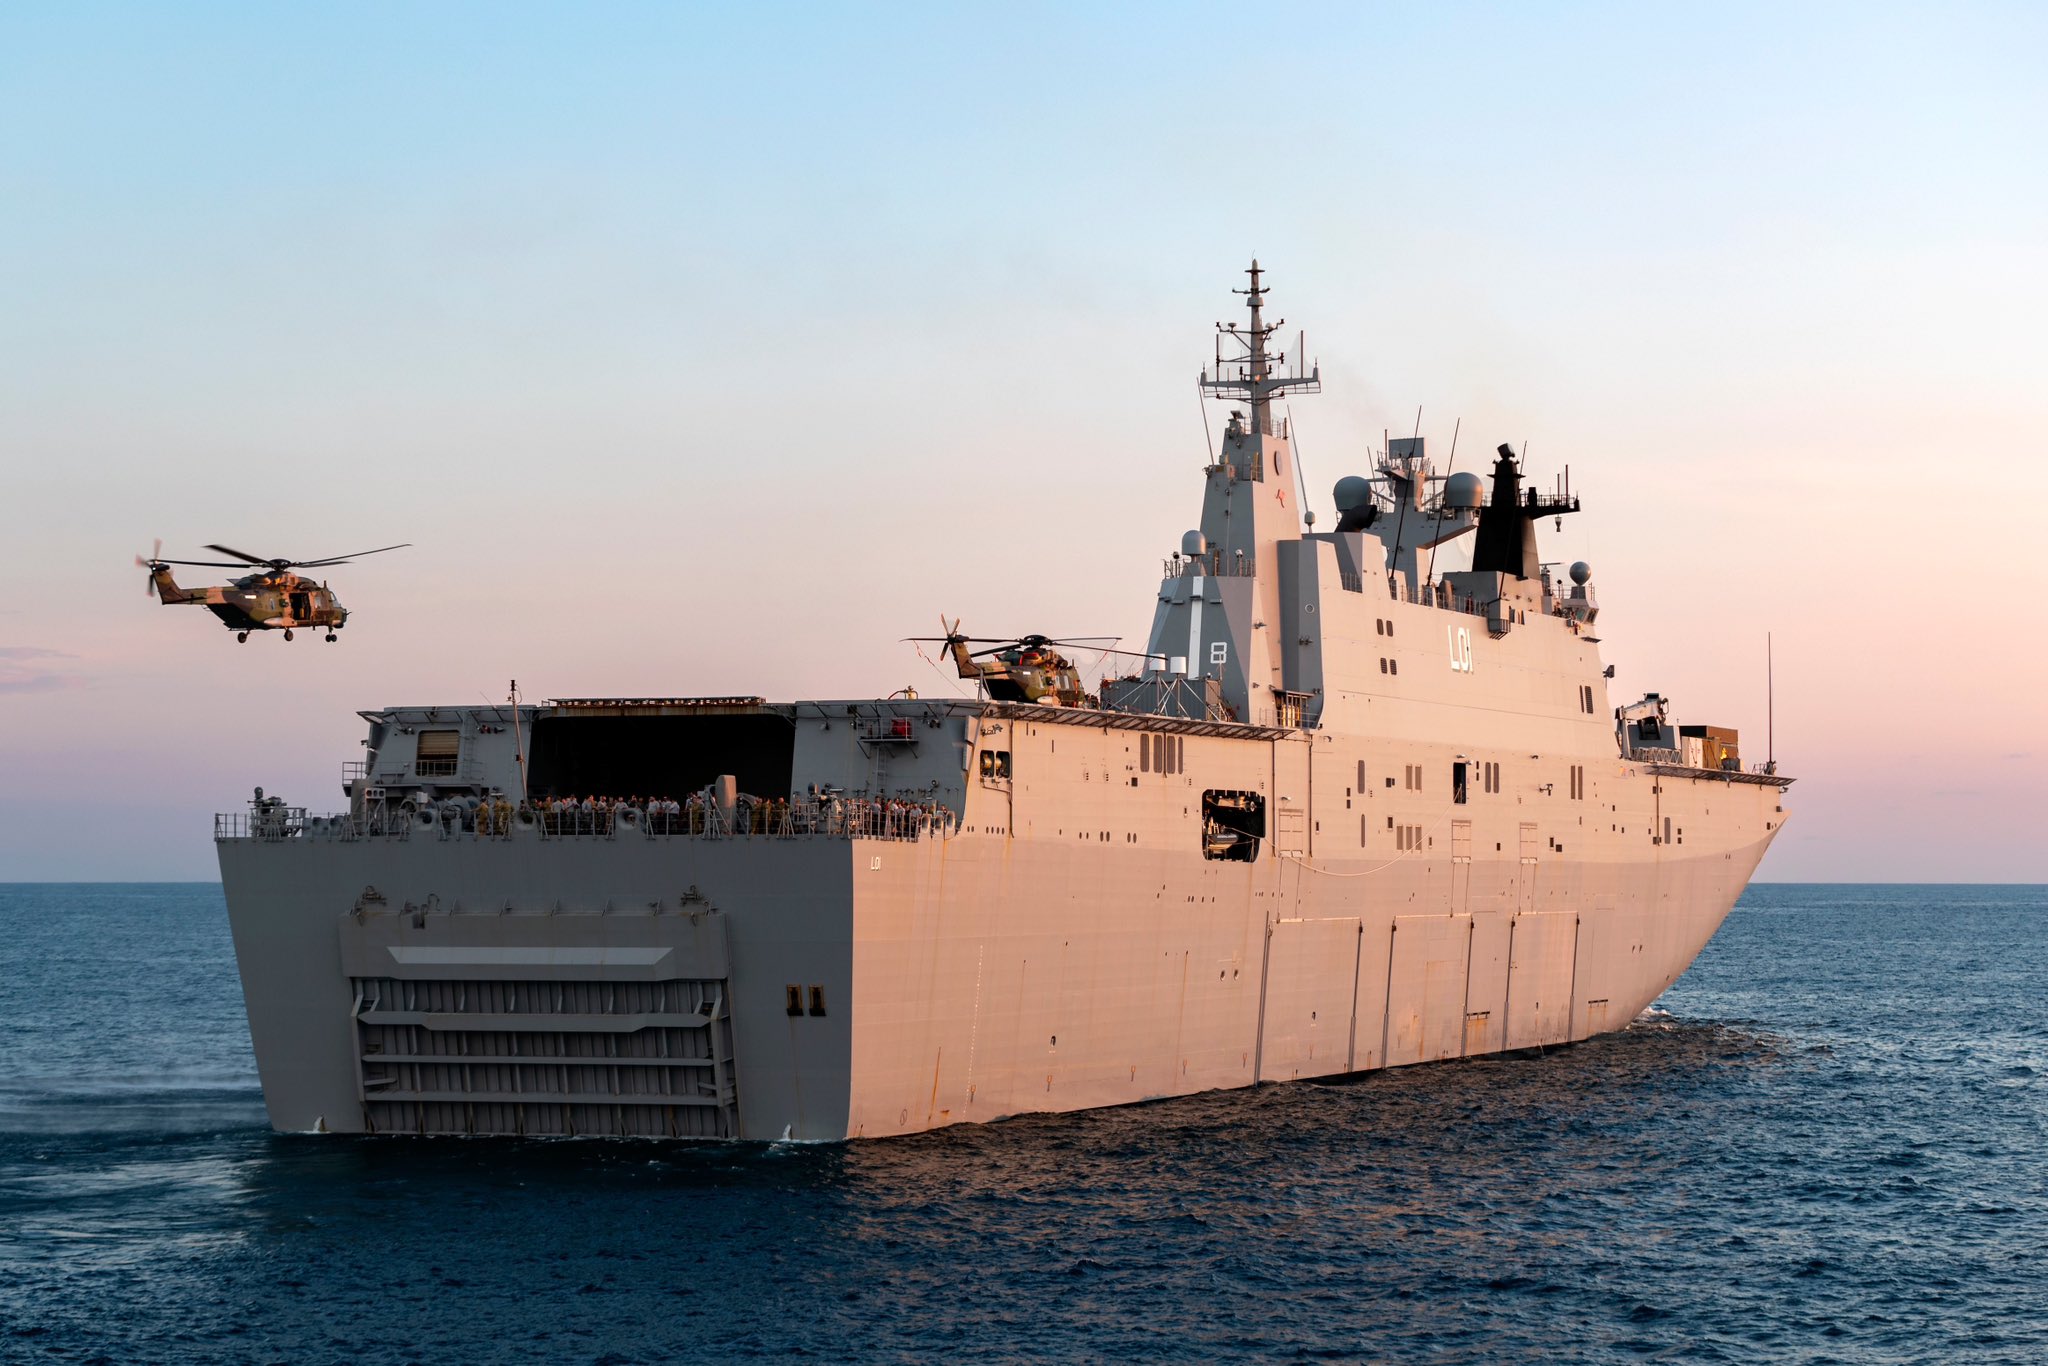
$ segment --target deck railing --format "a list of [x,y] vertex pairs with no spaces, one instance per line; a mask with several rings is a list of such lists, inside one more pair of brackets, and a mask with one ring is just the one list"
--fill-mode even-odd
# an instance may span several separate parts
[[950,837],[958,831],[958,815],[946,808],[900,801],[851,798],[822,801],[742,803],[729,811],[713,805],[690,806],[675,814],[649,813],[635,807],[548,811],[526,807],[504,812],[492,806],[370,810],[360,817],[344,814],[308,816],[302,807],[217,814],[214,821],[214,839],[272,842],[300,838],[357,840],[766,839],[918,840]]

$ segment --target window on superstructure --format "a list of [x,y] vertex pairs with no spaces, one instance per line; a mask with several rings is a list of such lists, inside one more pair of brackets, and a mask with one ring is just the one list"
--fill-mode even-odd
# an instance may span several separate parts
[[1452,788],[1454,804],[1467,804],[1467,779],[1468,765],[1464,762],[1455,762],[1452,766]]
[[419,733],[416,754],[415,777],[454,777],[457,773],[460,749],[460,732],[456,730],[427,730]]

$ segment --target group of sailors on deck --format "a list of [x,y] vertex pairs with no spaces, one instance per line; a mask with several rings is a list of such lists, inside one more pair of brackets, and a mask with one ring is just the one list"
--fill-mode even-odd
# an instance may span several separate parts
[[642,823],[654,834],[860,835],[913,837],[933,827],[948,828],[957,817],[942,804],[909,796],[885,797],[852,796],[813,786],[806,800],[738,794],[730,810],[721,808],[714,794],[698,790],[679,802],[671,797],[543,795],[516,805],[502,793],[492,793],[475,806],[471,826],[478,835],[510,834],[521,816],[529,816],[551,835],[607,835]]

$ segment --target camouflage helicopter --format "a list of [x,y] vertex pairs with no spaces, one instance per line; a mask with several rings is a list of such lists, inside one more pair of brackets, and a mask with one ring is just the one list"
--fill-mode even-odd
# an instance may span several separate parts
[[[1008,640],[966,637],[958,632],[958,620],[948,623],[941,619],[947,634],[937,638],[911,638],[917,641],[942,644],[949,649],[960,677],[977,680],[995,701],[1025,702],[1071,707],[1096,706],[1096,698],[1085,692],[1079,670],[1055,646],[1125,653],[1093,642],[1116,642],[1120,637],[1091,637],[1057,641],[1038,633]],[[969,645],[985,645],[989,648],[970,651]]]
[[[349,562],[356,557],[407,547],[408,543],[309,561],[258,557],[216,543],[204,547],[235,558],[217,562],[163,560],[160,539],[149,558],[136,557],[136,564],[149,572],[146,591],[165,605],[202,605],[219,618],[245,644],[252,630],[282,630],[286,641],[291,641],[296,627],[326,628],[325,640],[332,642],[350,614],[327,584],[290,572],[296,568],[325,567]],[[255,568],[254,572],[227,585],[184,589],[174,582],[172,566]]]

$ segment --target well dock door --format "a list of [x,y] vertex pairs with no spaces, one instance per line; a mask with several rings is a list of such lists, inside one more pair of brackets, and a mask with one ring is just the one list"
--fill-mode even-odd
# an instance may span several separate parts
[[1260,1081],[1332,1075],[1353,1070],[1352,1043],[1361,953],[1358,918],[1306,920],[1282,919],[1270,926],[1264,1011],[1260,1022]]
[[1459,1056],[1463,1046],[1466,991],[1472,932],[1471,915],[1399,917],[1395,920],[1386,1019],[1386,1066]]
[[1570,1001],[1579,933],[1577,914],[1572,912],[1550,912],[1519,915],[1513,926],[1504,1016],[1506,1023],[1500,1046],[1505,1049],[1523,1049],[1566,1042],[1570,1036],[1572,1007]]

